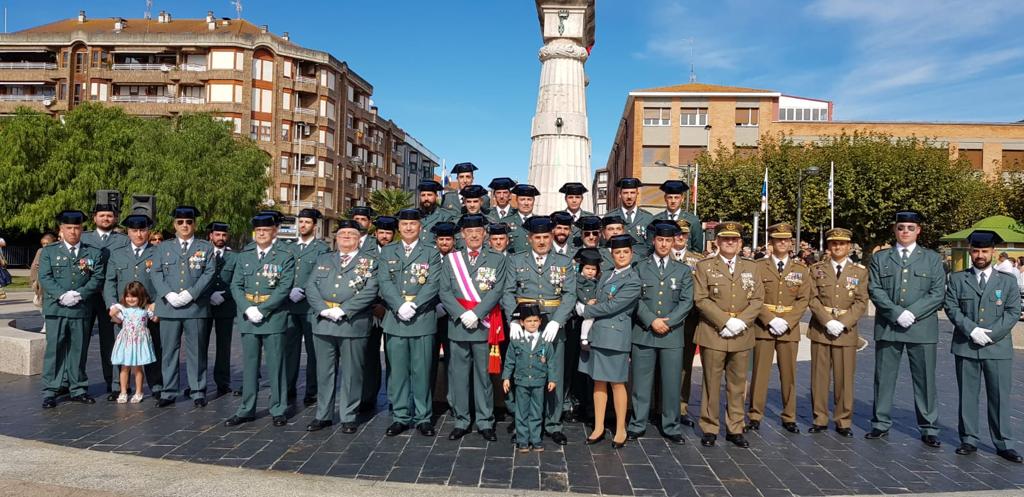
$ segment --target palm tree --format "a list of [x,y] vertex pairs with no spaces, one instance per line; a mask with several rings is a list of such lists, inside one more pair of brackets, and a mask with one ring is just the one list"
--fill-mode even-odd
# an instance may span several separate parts
[[402,209],[413,207],[412,197],[412,193],[405,190],[393,188],[388,188],[372,191],[369,202],[371,208],[379,215],[387,215],[392,216]]

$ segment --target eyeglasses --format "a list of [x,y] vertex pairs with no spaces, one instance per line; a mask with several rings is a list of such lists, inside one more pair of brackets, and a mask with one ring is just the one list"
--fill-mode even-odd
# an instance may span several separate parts
[[190,225],[194,224],[195,221],[192,219],[179,219],[175,220],[175,225]]
[[596,237],[600,234],[599,233],[598,231],[586,231],[582,232],[582,235],[586,237]]
[[897,225],[896,228],[897,231],[901,231],[912,232],[917,231],[918,227],[915,225],[910,224],[912,225]]

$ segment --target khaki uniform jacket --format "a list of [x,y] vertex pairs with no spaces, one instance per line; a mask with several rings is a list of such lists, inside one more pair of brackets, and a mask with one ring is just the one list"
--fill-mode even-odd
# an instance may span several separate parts
[[[785,264],[781,276],[773,258],[769,256],[756,261],[764,291],[764,304],[754,325],[755,337],[759,339],[773,339],[783,341],[799,341],[801,336],[799,325],[801,319],[807,308],[811,293],[811,284],[808,268],[802,261],[790,257]],[[788,327],[787,332],[777,337],[769,332],[769,323],[776,317],[780,317],[787,321]],[[780,311],[777,306],[792,307],[787,311]]]
[[[836,278],[835,267],[830,259],[812,265],[810,269],[811,285],[811,297],[809,305],[811,312],[811,319],[808,329],[808,338],[814,342],[838,346],[858,346],[858,337],[857,322],[867,309],[869,300],[868,289],[869,274],[866,267],[848,260],[845,264],[839,279]],[[827,333],[825,324],[832,319],[838,320],[847,328],[840,336],[834,338]]]
[[[761,310],[764,298],[764,290],[755,261],[736,256],[736,269],[731,275],[726,264],[719,255],[699,261],[694,277],[694,302],[701,315],[695,335],[695,341],[699,346],[726,352],[735,352],[753,349],[755,337],[752,327]],[[749,327],[734,338],[722,338],[719,334],[730,317],[739,318]]]

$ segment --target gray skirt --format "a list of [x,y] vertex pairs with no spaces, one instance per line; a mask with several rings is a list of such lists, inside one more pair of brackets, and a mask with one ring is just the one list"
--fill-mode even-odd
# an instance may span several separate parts
[[589,352],[581,351],[578,370],[589,376],[595,381],[602,381],[616,383],[627,383],[629,372],[629,352],[618,351],[591,346]]

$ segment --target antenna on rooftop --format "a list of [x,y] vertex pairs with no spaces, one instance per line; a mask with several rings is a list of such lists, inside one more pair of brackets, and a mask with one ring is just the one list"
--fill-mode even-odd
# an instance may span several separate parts
[[242,0],[231,0],[231,4],[235,7],[236,12],[236,16],[237,20],[242,18],[242,13],[243,7],[241,1]]
[[689,79],[689,83],[697,83],[697,76],[695,71],[693,50],[694,38],[687,38],[689,44],[690,70]]
[[151,18],[151,13],[153,4],[153,0],[146,0],[146,9],[144,15],[144,19],[150,20]]

